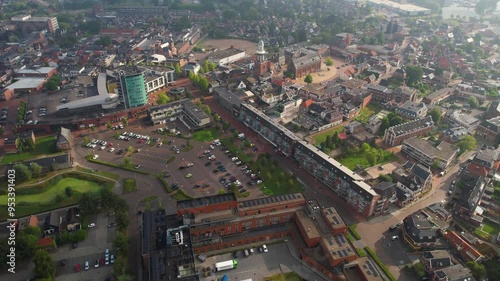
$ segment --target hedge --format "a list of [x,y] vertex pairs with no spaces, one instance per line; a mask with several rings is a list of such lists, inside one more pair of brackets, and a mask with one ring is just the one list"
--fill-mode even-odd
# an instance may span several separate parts
[[397,280],[388,269],[385,265],[370,247],[365,247],[364,249],[377,264],[388,278],[391,280],[389,281],[395,281]]
[[147,175],[149,175],[149,173],[147,172],[132,168],[125,167],[121,165],[114,164],[109,162],[102,161],[94,159],[90,158],[92,157],[86,157],[87,161],[104,165],[121,169],[135,172]]
[[352,225],[348,226],[348,227],[353,236],[356,240],[361,240],[361,236],[359,234],[356,230],[356,225]]

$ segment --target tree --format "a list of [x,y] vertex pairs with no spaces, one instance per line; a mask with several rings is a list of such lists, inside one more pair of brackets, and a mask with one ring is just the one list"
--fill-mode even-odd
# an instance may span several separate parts
[[219,123],[221,119],[221,118],[216,112],[213,117],[215,122]]
[[436,107],[435,107],[428,112],[428,116],[431,116],[435,124],[439,123],[441,119],[442,115],[442,113],[440,109]]
[[57,83],[53,80],[49,80],[44,84],[45,88],[49,91],[54,91],[58,89],[58,83]]
[[393,182],[393,180],[391,176],[387,174],[380,174],[378,178],[383,181],[388,182]]
[[65,193],[67,197],[71,197],[73,193],[73,192],[72,188],[68,186],[68,187],[65,188]]
[[116,213],[115,218],[116,223],[119,231],[125,231],[127,228],[129,224],[129,218],[127,213],[125,212],[118,212],[120,213]]
[[40,237],[41,235],[41,231],[40,227],[36,226],[27,226],[23,228],[22,229],[20,233],[22,235],[33,235],[37,237]]
[[39,175],[41,173],[42,169],[42,168],[38,163],[34,162],[32,162],[29,167],[32,173],[32,175]]
[[330,57],[328,57],[325,62],[326,66],[333,66],[334,62],[333,61]]
[[124,126],[128,126],[128,122],[126,118],[124,117],[123,116],[121,120],[123,125]]
[[417,65],[418,66],[407,66],[406,69],[406,82],[408,86],[413,86],[417,84],[417,83],[421,81],[424,73],[421,67]]
[[126,234],[120,231],[118,231],[115,236],[114,240],[113,241],[113,247],[114,251],[118,252],[120,256],[121,255],[126,255],[128,251],[128,238]]
[[311,75],[309,74],[304,78],[304,82],[308,84],[311,84],[313,81],[313,79]]
[[38,278],[49,278],[51,279],[55,274],[55,270],[56,270],[55,266],[51,257],[47,251],[42,249],[39,249],[35,252],[33,261],[35,264],[35,272]]
[[113,128],[112,127],[112,126],[111,122],[107,121],[109,122],[106,122],[106,127],[109,129]]
[[457,144],[457,145],[460,149],[460,153],[463,153],[467,151],[471,151],[476,149],[477,148],[477,144],[476,140],[473,136],[469,135],[464,135]]
[[475,261],[470,261],[466,264],[469,269],[470,269],[473,276],[476,280],[483,280],[483,276],[484,278],[486,274],[486,270],[484,266],[485,265],[480,264]]
[[209,106],[208,105],[204,105],[202,108],[204,112],[208,115],[211,115],[211,110]]
[[164,93],[162,93],[157,96],[157,98],[156,103],[160,105],[161,104],[165,104],[169,102],[170,100],[170,98]]
[[179,63],[177,63],[176,65],[175,63],[174,71],[175,71],[174,73],[176,77],[180,77],[182,73],[182,71]]
[[112,42],[111,38],[106,36],[107,37],[102,37],[95,42],[97,45],[108,46],[112,44]]
[[479,107],[479,103],[478,99],[474,96],[470,96],[468,100],[468,104],[473,108],[477,108]]
[[390,121],[390,125],[391,127],[394,126],[398,125],[403,123],[403,119],[399,116],[396,116],[392,118],[388,121]]
[[20,182],[24,181],[31,180],[32,176],[32,173],[30,169],[25,165],[21,163],[18,163],[13,166],[14,171],[15,169],[16,176],[16,180]]
[[131,157],[125,157],[124,160],[124,166],[127,167],[132,167],[132,162],[130,158]]
[[99,198],[97,194],[92,192],[82,193],[79,203],[81,212],[85,214],[92,214],[97,212],[98,208],[98,204],[95,203],[99,201]]

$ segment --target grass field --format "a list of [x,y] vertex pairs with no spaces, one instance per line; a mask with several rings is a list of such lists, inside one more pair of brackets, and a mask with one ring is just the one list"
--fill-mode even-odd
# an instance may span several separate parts
[[379,106],[372,104],[367,105],[369,106],[362,108],[359,114],[359,115],[353,119],[364,124],[365,124],[369,121],[368,120],[372,115],[376,114],[381,111],[381,108]]
[[500,226],[491,221],[487,219],[484,219],[483,223],[482,231],[487,233],[491,235],[495,235],[499,233],[500,231]]
[[212,141],[220,137],[221,135],[220,131],[215,129],[216,128],[210,128],[204,130],[193,132],[191,138],[192,140],[201,141]]
[[[23,217],[29,215],[77,204],[82,194],[88,192],[96,192],[103,188],[112,188],[113,184],[100,184],[95,182],[69,177],[61,179],[54,185],[44,189],[39,193],[21,195],[17,195],[16,198],[15,217]],[[7,195],[0,195],[0,221],[4,221],[8,218],[6,205],[7,203]],[[68,186],[72,188],[72,193],[70,197],[66,195],[65,190]]]
[[35,148],[33,151],[20,153],[16,154],[5,154],[0,160],[0,165],[5,165],[17,161],[22,161],[35,158],[38,156],[52,154],[57,153],[56,140],[56,136],[51,136],[47,137],[37,138]]
[[263,193],[269,196],[294,193],[303,191],[303,186],[297,180],[294,176],[289,174],[279,166],[277,161],[271,157],[264,155],[260,155],[258,159],[253,163],[250,166],[255,173],[262,179],[262,183],[259,186]]
[[390,152],[381,149],[383,157],[376,163],[373,165],[371,165],[365,156],[362,152],[358,153],[354,153],[346,157],[336,160],[345,166],[352,170],[356,170],[358,164],[364,167],[365,168],[374,166],[380,164],[382,164],[390,162],[397,160],[396,156]]
[[126,178],[128,179],[124,179],[124,192],[129,193],[129,192],[133,192],[137,190],[137,187],[136,180],[131,178]]
[[[91,192],[95,192],[100,189],[100,185],[94,182],[87,181],[69,177],[62,179],[55,185],[40,193],[27,195],[20,195],[16,196],[16,204],[30,203],[34,203],[45,204],[53,201],[57,195],[64,195],[66,187],[71,187],[73,191],[82,193]],[[7,201],[7,195],[0,195],[0,204],[4,206]]]
[[318,145],[324,141],[326,140],[327,136],[333,136],[334,134],[342,132],[344,130],[344,126],[340,125],[342,126],[338,126],[327,129],[317,134],[313,135],[313,137],[314,145]]

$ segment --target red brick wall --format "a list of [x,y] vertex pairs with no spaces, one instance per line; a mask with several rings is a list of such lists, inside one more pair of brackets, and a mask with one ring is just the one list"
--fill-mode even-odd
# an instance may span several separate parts
[[227,202],[205,206],[201,206],[193,208],[178,210],[177,212],[179,216],[181,216],[188,213],[191,214],[209,213],[213,212],[225,210],[228,210],[232,208],[237,208],[237,202],[235,201],[233,202]]
[[296,215],[295,220],[296,224],[306,244],[308,248],[313,248],[317,246],[319,244],[321,236],[320,238],[320,236],[308,238],[307,231],[304,226],[301,222]]
[[292,203],[281,205],[275,205],[275,206],[258,209],[244,211],[240,211],[240,216],[247,216],[273,212],[273,210],[276,211],[283,210],[289,208],[294,208],[305,205],[305,201],[303,202],[296,203]]

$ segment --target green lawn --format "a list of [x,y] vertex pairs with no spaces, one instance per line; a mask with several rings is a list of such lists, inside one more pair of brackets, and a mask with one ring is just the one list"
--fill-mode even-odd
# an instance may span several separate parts
[[124,192],[129,193],[129,192],[133,192],[137,190],[137,187],[136,180],[131,178],[128,178],[124,179]]
[[[113,184],[101,184],[94,182],[71,177],[64,178],[61,178],[55,185],[45,188],[41,187],[42,192],[23,195],[17,195],[16,200],[15,217],[22,217],[42,212],[77,204],[82,194],[88,192],[96,192],[103,188],[112,188]],[[7,195],[0,195],[0,221],[7,220],[7,210],[6,206],[7,202]],[[72,188],[73,193],[69,196],[66,195],[65,190],[68,186]],[[30,189],[36,188],[38,187],[30,187]]]
[[183,200],[193,199],[192,198],[192,197],[185,193],[186,192],[182,189],[178,189],[171,197],[178,201]]
[[57,153],[56,140],[56,136],[51,136],[47,137],[37,138],[35,148],[32,152],[26,152],[15,154],[5,154],[0,160],[0,165],[3,165],[15,162],[16,161],[21,161],[28,160],[34,158],[38,156]]
[[488,219],[484,219],[483,223],[482,231],[487,233],[491,235],[497,235],[500,231],[500,226],[489,220]]
[[314,145],[318,145],[324,141],[326,140],[327,136],[333,136],[333,135],[341,132],[344,130],[344,126],[342,125],[334,127],[325,130],[317,134],[316,134],[312,137],[314,142]]
[[221,143],[225,146],[233,153],[243,162],[245,163],[249,163],[253,160],[253,156],[248,154],[244,151],[239,148],[237,144],[235,144],[235,140],[231,138],[223,138],[219,140],[221,141]]
[[352,170],[356,170],[358,164],[364,167],[365,168],[374,166],[380,164],[382,164],[390,162],[397,160],[397,157],[393,154],[392,153],[385,150],[381,150],[382,152],[382,156],[381,158],[378,162],[373,165],[370,164],[363,152],[350,154],[348,157],[344,157],[336,160],[338,161],[345,166]]
[[301,281],[303,280],[301,276],[298,274],[294,272],[290,272],[282,274],[283,273],[270,276],[264,278],[265,281]]
[[77,166],[76,169],[78,171],[82,171],[82,172],[95,174],[110,178],[114,180],[118,180],[120,177],[119,175],[104,171],[93,172],[92,169],[82,168],[84,167]]
[[260,155],[258,159],[253,163],[250,166],[255,173],[262,179],[262,183],[259,186],[263,193],[269,196],[294,193],[303,191],[303,187],[300,182],[298,182],[296,178],[288,173],[279,166],[277,160],[267,155]]
[[221,131],[214,128],[208,128],[210,129],[206,129],[192,133],[191,139],[198,141],[212,141],[219,138],[221,135]]
[[[20,195],[16,196],[16,204],[29,203],[36,203],[45,204],[53,201],[58,194],[63,195],[66,187],[71,187],[73,191],[82,193],[99,191],[100,185],[94,182],[87,181],[69,177],[67,178],[63,178],[55,185],[51,187],[40,193],[25,195]],[[7,195],[0,195],[0,205],[4,205],[7,200]]]
[[366,124],[367,123],[369,118],[375,114],[376,114],[381,111],[381,108],[378,106],[373,104],[369,104],[368,106],[362,109],[361,110],[359,114],[354,120],[358,121],[364,124]]

